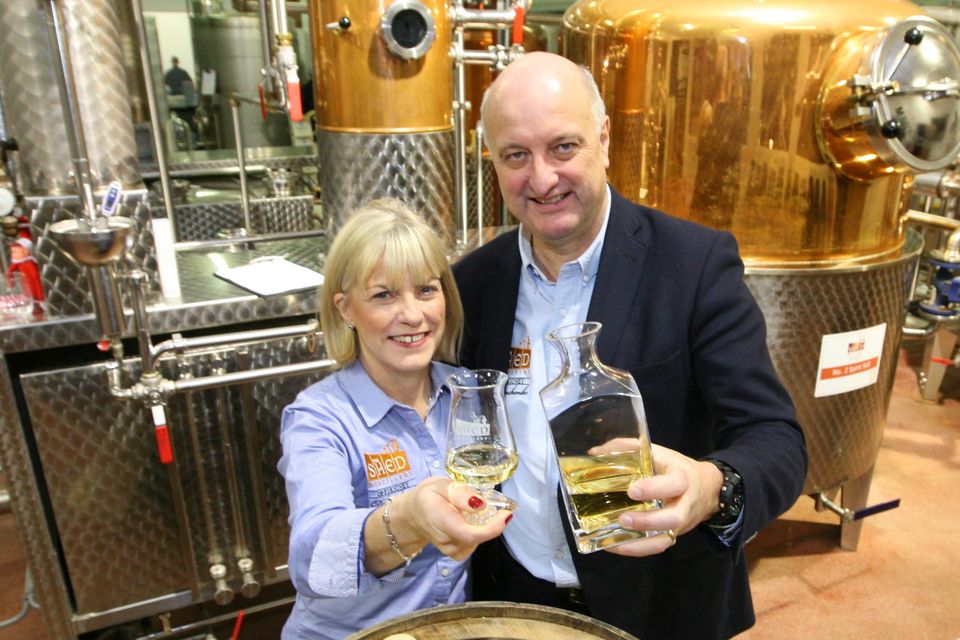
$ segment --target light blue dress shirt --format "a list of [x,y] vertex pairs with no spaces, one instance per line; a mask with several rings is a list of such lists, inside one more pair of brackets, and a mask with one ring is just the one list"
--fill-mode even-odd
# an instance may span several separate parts
[[455,368],[435,362],[430,366],[433,391],[425,422],[411,407],[393,401],[372,381],[358,361],[305,389],[284,411],[281,423],[282,456],[277,467],[285,479],[290,511],[289,573],[297,591],[296,603],[282,633],[282,639],[338,639],[388,619],[423,608],[465,601],[468,581],[467,563],[450,560],[430,544],[408,565],[379,578],[364,570],[363,528],[370,513],[390,496],[407,490],[429,476],[445,476],[444,462],[447,418],[450,406],[450,391],[442,383]]
[[503,484],[504,493],[516,500],[520,506],[503,535],[511,554],[533,575],[563,587],[580,586],[564,534],[557,499],[559,471],[548,425],[538,392],[559,374],[561,363],[560,353],[546,341],[546,334],[558,326],[585,322],[596,279],[609,213],[609,187],[603,225],[596,239],[579,258],[563,265],[555,282],[551,282],[534,263],[532,248],[521,225],[519,240],[522,265],[517,307],[511,345],[511,355],[506,392],[506,405],[520,457],[519,466],[513,477]]

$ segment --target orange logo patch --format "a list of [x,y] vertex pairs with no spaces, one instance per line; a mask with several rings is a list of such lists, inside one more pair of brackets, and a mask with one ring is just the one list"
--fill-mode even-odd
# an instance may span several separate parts
[[531,361],[531,351],[529,338],[525,338],[522,342],[520,346],[512,346],[510,352],[509,369],[513,370],[522,369],[529,369]]
[[406,452],[400,449],[397,440],[392,440],[386,445],[384,453],[365,453],[364,458],[367,472],[368,482],[375,482],[396,475],[410,471],[410,464]]

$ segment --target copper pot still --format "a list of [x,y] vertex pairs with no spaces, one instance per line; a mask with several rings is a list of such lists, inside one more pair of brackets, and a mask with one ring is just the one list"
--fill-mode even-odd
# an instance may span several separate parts
[[898,254],[904,244],[906,203],[913,173],[937,170],[951,163],[959,151],[960,52],[946,28],[922,15],[919,6],[900,0],[810,0],[803,2],[656,0],[582,0],[567,8],[561,33],[563,55],[590,68],[599,83],[612,124],[610,181],[626,197],[703,224],[735,233],[748,266],[802,267],[882,261]]
[[323,130],[348,132],[385,133],[446,131],[452,129],[453,80],[449,54],[452,30],[446,3],[435,0],[310,0],[310,10],[314,63],[317,128]]

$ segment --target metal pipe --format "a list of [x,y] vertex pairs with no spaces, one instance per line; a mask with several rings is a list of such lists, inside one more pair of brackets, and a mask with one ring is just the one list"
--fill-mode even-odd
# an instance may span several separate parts
[[273,17],[274,35],[277,36],[281,34],[289,33],[287,18],[287,9],[285,0],[273,0],[272,4],[273,12]]
[[316,230],[297,231],[256,235],[251,235],[235,238],[223,238],[195,241],[179,242],[174,245],[175,251],[203,250],[220,246],[230,246],[238,244],[254,244],[258,242],[263,242],[316,237],[323,237],[327,235],[325,230],[315,229]]
[[[161,631],[138,637],[137,640],[159,640],[169,638],[193,631],[236,619],[240,612],[236,611],[185,624],[166,631]],[[277,600],[242,609],[244,616],[249,616],[257,613],[292,604],[295,600],[294,595]]]
[[247,371],[241,371],[197,378],[191,380],[163,381],[162,385],[165,391],[173,393],[227,386],[248,382],[316,372],[336,366],[336,361],[331,359],[322,359],[313,361],[268,367]]
[[98,215],[94,199],[92,182],[89,169],[89,161],[77,96],[61,9],[57,0],[51,0],[48,4],[60,66],[56,68],[56,76],[64,98],[63,105],[65,120],[70,133],[69,138],[75,169],[75,181],[88,218],[92,223]]
[[960,228],[960,220],[957,220],[938,215],[910,209],[907,213],[907,220],[911,222],[953,231]]
[[270,67],[272,62],[272,52],[271,47],[272,41],[270,23],[270,17],[267,5],[267,0],[260,0],[258,4],[261,32],[262,55],[263,67],[266,68]]
[[928,325],[924,328],[918,328],[903,326],[902,331],[903,335],[912,338],[924,338],[929,336],[936,332],[939,327],[939,322],[934,321],[930,321]]
[[953,170],[946,170],[938,172],[929,172],[916,175],[914,181],[914,193],[929,197],[934,196],[944,199],[953,193],[960,191],[960,173]]
[[183,560],[187,574],[190,578],[190,590],[195,600],[200,598],[200,583],[194,560],[195,554],[191,535],[181,474],[179,468],[178,455],[174,455],[172,461],[166,465],[168,472],[168,477],[172,492],[174,510],[178,525],[178,530]]
[[10,492],[5,489],[0,491],[0,514],[8,513],[12,510],[11,503]]
[[129,272],[129,277],[133,280],[132,293],[132,298],[135,326],[138,343],[139,354],[142,362],[142,376],[148,376],[156,374],[156,360],[152,356],[153,349],[152,342],[148,327],[149,322],[145,304],[145,298],[146,294],[144,285],[146,280],[146,274],[140,271]]
[[[142,69],[144,76],[151,130],[161,184],[161,192],[166,214],[176,239],[177,228],[172,194],[171,181],[166,153],[165,141],[160,116],[159,104],[156,94],[151,62],[148,48],[142,0],[132,0],[133,13],[135,21]],[[192,138],[188,131],[188,139]]]
[[241,200],[244,223],[244,227],[250,235],[253,232],[250,212],[249,195],[245,165],[244,151],[239,112],[240,100],[236,95],[231,95],[230,100],[231,111],[236,147],[240,181],[241,193]]
[[[93,295],[94,312],[102,335],[119,344],[121,338],[124,332],[126,324],[115,263],[108,263],[98,267],[86,267],[88,282]],[[122,350],[118,357],[122,357]]]
[[[454,87],[453,114],[455,139],[454,144],[454,163],[456,209],[460,221],[461,243],[466,244],[469,224],[468,217],[466,159],[466,112],[469,107],[466,103],[465,72],[460,55],[454,55]],[[464,30],[459,25],[454,28],[453,43],[454,50],[459,53],[465,51]],[[462,9],[462,0],[457,0],[456,7]]]
[[319,332],[319,322],[315,319],[302,324],[263,329],[195,337],[191,338],[184,338],[179,334],[174,334],[172,339],[161,342],[153,347],[150,355],[154,362],[163,354],[170,351],[174,351],[179,353],[189,349],[193,349],[224,345],[230,343],[237,345],[247,344],[255,341],[304,336]]
[[[262,471],[262,463],[258,456],[262,450],[262,444],[256,418],[256,407],[251,384],[242,384],[239,389],[244,448],[246,452],[253,496],[253,518],[259,542],[258,550],[262,564],[270,578],[275,577],[275,569],[269,561],[269,551],[270,547],[269,530],[266,524],[269,508],[264,488],[265,484]],[[242,570],[244,583],[240,593],[248,597],[254,597],[259,591],[259,585],[254,586],[250,575]],[[252,360],[248,348],[237,352],[238,366],[244,369],[252,368]]]
[[[210,168],[186,169],[176,169],[169,172],[170,178],[198,178],[222,176],[232,176],[238,174],[238,168],[234,167],[212,167]],[[249,165],[246,168],[248,174],[261,173],[265,172],[267,167],[261,164]],[[159,178],[159,174],[151,173],[143,173],[145,179]]]
[[[187,393],[184,399],[186,405],[188,429],[199,493],[199,500],[209,552],[213,554],[218,547],[218,543],[210,505],[210,494],[207,483],[205,469],[203,462],[203,451],[199,438],[199,429],[193,399],[193,393]],[[191,373],[186,367],[180,366],[183,371],[180,379],[191,378]],[[213,559],[208,556],[208,562],[214,563]]]
[[460,26],[464,28],[488,28],[492,25],[499,27],[505,27],[510,26],[516,17],[516,12],[514,8],[506,10],[490,10],[482,9],[478,10],[465,8],[462,4],[462,0],[458,0],[453,12],[453,20]]
[[475,183],[477,194],[477,201],[478,235],[477,240],[478,246],[482,241],[483,236],[484,190],[485,187],[483,165],[483,146],[484,146],[482,122],[478,121],[475,130],[475,172],[476,178]]
[[[234,452],[235,446],[229,423],[230,410],[226,396],[226,390],[222,387],[218,387],[215,391],[215,403],[217,407],[217,420],[226,481],[230,516],[234,535],[234,546],[233,551],[235,559],[248,557],[250,553],[247,529],[241,505],[239,482],[237,478],[237,457]],[[225,371],[221,360],[218,367],[214,369],[214,375],[223,375]]]

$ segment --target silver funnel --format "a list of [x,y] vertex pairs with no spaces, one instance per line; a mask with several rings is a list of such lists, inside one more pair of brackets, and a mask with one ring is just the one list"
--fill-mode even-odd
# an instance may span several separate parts
[[122,217],[99,217],[92,223],[86,219],[73,219],[60,221],[49,226],[48,233],[63,253],[80,265],[88,267],[88,275],[93,297],[95,312],[103,335],[109,338],[114,347],[115,353],[119,353],[119,347],[124,328],[124,314],[116,270],[116,266],[132,243],[133,220]]

